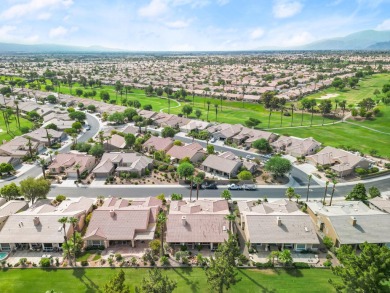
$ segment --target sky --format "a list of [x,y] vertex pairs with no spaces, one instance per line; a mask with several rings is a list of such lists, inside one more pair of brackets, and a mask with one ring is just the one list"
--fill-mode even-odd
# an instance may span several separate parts
[[322,39],[343,36],[355,32],[369,29],[390,30],[390,0],[0,0],[0,42],[31,44],[61,44],[79,46],[101,46],[111,48],[139,51],[168,51],[251,50],[278,47],[293,47]]

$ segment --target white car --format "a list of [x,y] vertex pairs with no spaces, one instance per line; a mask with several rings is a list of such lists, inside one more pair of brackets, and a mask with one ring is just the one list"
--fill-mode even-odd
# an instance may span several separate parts
[[242,186],[238,185],[233,183],[234,184],[229,184],[228,186],[228,190],[241,190],[243,189]]

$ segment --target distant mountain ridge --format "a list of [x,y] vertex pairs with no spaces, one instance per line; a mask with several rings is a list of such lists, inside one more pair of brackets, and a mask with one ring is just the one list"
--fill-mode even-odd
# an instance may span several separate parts
[[91,46],[87,47],[79,46],[72,46],[56,44],[27,44],[5,43],[0,43],[0,53],[42,53],[65,52],[63,53],[72,52],[124,52],[120,49],[115,49],[98,46]]
[[329,39],[321,40],[301,46],[295,49],[308,50],[358,50],[389,49],[389,45],[384,43],[390,43],[390,30],[385,31],[367,30],[350,34],[344,37],[334,38]]

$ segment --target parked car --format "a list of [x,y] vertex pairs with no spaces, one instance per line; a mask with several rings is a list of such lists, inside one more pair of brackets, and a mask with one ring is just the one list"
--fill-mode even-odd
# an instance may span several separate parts
[[210,142],[212,143],[216,142],[217,139],[213,137],[214,138],[211,138]]
[[214,182],[210,182],[212,183],[206,183],[204,186],[205,189],[217,189],[217,184]]
[[[192,189],[197,189],[197,184],[193,183],[192,185]],[[203,189],[203,187],[201,183],[199,186],[199,189]],[[191,188],[191,185],[188,187]]]
[[252,156],[248,155],[247,154],[246,159],[250,159],[251,157]]
[[249,150],[250,148],[250,146],[245,146],[244,150]]
[[229,190],[241,190],[243,189],[241,185],[239,185],[232,183],[234,184],[229,184],[228,187]]
[[89,125],[87,125],[86,128],[87,131],[91,130],[91,126]]
[[247,184],[243,185],[244,190],[247,190],[252,191],[257,189],[256,185],[254,184]]

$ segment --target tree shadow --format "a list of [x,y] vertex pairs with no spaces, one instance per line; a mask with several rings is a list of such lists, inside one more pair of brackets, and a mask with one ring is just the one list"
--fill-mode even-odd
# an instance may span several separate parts
[[262,290],[256,292],[269,293],[276,293],[276,290],[274,289],[269,289],[265,287],[258,282],[247,274],[246,272],[245,274],[245,269],[240,269],[239,272],[244,275],[244,276],[258,287]]
[[73,276],[80,280],[85,286],[86,288],[85,292],[90,293],[96,292],[99,291],[99,286],[96,285],[91,279],[86,276],[84,268],[74,268],[72,272]]
[[[190,286],[191,292],[200,292],[199,287],[199,282],[197,281],[193,281],[186,277],[191,275],[192,269],[193,268],[183,268],[177,269],[173,267],[172,270],[184,280],[185,280],[186,284]],[[186,274],[187,276],[185,276]]]
[[301,271],[302,270],[290,268],[288,268],[284,270],[287,274],[293,277],[303,277],[303,275]]

